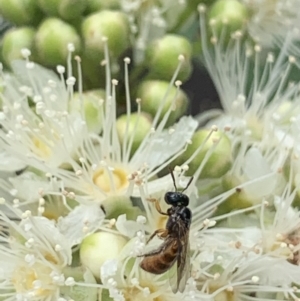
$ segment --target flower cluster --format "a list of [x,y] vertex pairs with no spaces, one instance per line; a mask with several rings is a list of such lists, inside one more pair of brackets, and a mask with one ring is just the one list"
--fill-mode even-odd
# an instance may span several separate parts
[[[58,75],[30,61],[30,52],[26,48],[22,52],[25,60],[13,62],[13,74],[2,72],[1,151],[2,159],[1,168],[2,172],[1,187],[3,194],[1,201],[1,285],[0,296],[6,300],[87,300],[96,300],[109,291],[111,296],[125,296],[127,292],[111,291],[112,282],[109,260],[120,259],[120,263],[132,260],[138,263],[132,239],[139,237],[141,246],[146,232],[163,225],[165,220],[157,215],[147,200],[149,196],[159,195],[173,186],[170,176],[158,177],[178,155],[184,151],[198,125],[192,117],[183,117],[174,124],[166,126],[175,107],[181,83],[176,80],[183,58],[179,58],[177,72],[167,88],[154,119],[146,118],[141,109],[141,99],[136,100],[137,113],[132,113],[128,77],[129,57],[124,60],[125,76],[126,114],[118,118],[116,96],[118,81],[111,78],[110,65],[107,46],[103,65],[106,70],[106,88],[104,96],[95,95],[85,100],[82,94],[80,58],[75,56],[78,66],[78,80],[73,76],[71,60],[74,47],[69,44],[69,55],[68,70],[61,66],[56,67]],[[134,289],[133,281],[120,277],[120,291],[125,280],[130,284],[128,289]],[[178,177],[186,169],[178,169]],[[79,92],[73,92],[77,84]]]
[[[107,38],[102,38],[105,59],[101,63],[105,77],[105,89],[84,94],[81,69],[81,58],[74,54],[74,45],[68,44],[68,68],[58,65],[55,73],[31,61],[29,49],[22,49],[23,60],[12,62],[12,74],[1,70],[0,155],[1,187],[0,209],[0,300],[10,301],[133,300],[248,300],[300,300],[300,215],[298,210],[300,189],[299,141],[299,86],[297,80],[291,81],[291,73],[298,68],[297,31],[291,30],[282,41],[281,51],[277,54],[265,53],[260,46],[247,43],[241,31],[234,32],[229,39],[212,28],[208,29],[205,19],[205,6],[199,5],[200,27],[204,62],[219,93],[223,109],[204,112],[196,117],[173,115],[177,108],[184,105],[178,77],[186,59],[180,54],[172,79],[164,88],[153,118],[143,111],[144,97],[132,101],[129,80],[130,59],[126,57],[123,62],[124,77],[122,86],[113,78]],[[167,249],[159,249],[164,237],[156,237],[148,244],[149,236],[159,229],[165,229],[168,216],[158,213],[158,203],[163,212],[169,212],[163,195],[177,189],[187,195],[193,218],[184,247],[186,254],[176,251],[187,259],[185,287],[174,295],[172,279],[180,260],[177,256],[167,273],[153,274],[145,271],[139,266],[144,254],[156,249],[161,256]],[[118,98],[121,93],[126,101],[120,116]],[[127,6],[132,14],[135,10],[134,6]]]

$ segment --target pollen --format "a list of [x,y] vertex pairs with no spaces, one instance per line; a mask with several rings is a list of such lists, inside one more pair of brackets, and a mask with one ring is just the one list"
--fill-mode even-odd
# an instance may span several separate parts
[[119,168],[116,168],[112,170],[110,170],[106,168],[99,168],[94,172],[93,179],[94,184],[96,185],[102,190],[107,193],[113,192],[120,191],[128,187],[129,183],[127,176],[127,172],[123,169]]

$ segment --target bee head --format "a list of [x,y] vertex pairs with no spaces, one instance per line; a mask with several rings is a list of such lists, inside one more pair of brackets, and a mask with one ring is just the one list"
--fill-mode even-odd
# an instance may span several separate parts
[[193,179],[193,177],[191,177],[185,188],[180,192],[178,190],[176,184],[175,177],[173,172],[169,167],[170,172],[173,182],[175,188],[175,192],[167,192],[164,197],[166,203],[173,206],[178,206],[187,207],[189,204],[189,199],[187,195],[183,193],[189,186]]
[[189,205],[189,200],[188,196],[184,194],[181,192],[175,191],[177,192],[167,192],[164,197],[166,203],[173,206],[181,206],[185,207]]

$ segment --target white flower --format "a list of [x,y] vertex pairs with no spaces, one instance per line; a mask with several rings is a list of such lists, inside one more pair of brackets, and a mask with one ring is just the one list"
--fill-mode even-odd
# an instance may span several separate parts
[[[19,224],[11,221],[2,213],[0,213],[0,219],[2,230],[0,241],[1,291],[0,296],[6,291],[11,300],[29,300],[35,297],[39,300],[56,300],[60,295],[60,287],[65,285],[65,277],[62,270],[71,263],[72,258],[71,249],[71,245],[67,239],[60,233],[53,222],[43,217],[32,217],[29,211],[23,214],[23,219]],[[10,236],[6,232],[10,228]]]
[[69,214],[64,217],[59,217],[57,226],[63,235],[65,235],[70,241],[72,246],[79,244],[83,239],[85,237],[89,234],[94,232],[101,227],[104,220],[104,213],[102,209],[96,204],[91,206],[80,205],[74,208]]
[[300,215],[298,210],[292,207],[292,205],[295,200],[296,190],[291,191],[291,186],[287,185],[281,196],[274,196],[274,204],[276,211],[272,220],[263,218],[266,216],[262,213],[260,216],[260,220],[262,231],[262,245],[263,251],[271,256],[283,258],[291,264],[298,265],[300,264],[299,257],[300,241],[299,237],[300,225]]
[[[6,178],[7,179],[0,179],[0,186],[5,193],[0,194],[2,197],[15,208],[19,208],[22,210],[30,210],[33,215],[44,216],[48,218],[57,220],[60,216],[64,216],[68,214],[73,206],[78,205],[78,202],[72,198],[72,194],[66,194],[62,192],[63,188],[63,184],[56,177],[42,177],[36,173],[29,171],[25,171],[18,176]],[[11,218],[14,214],[6,207],[5,207]],[[80,222],[75,224],[79,226]]]
[[[147,189],[147,185],[141,185],[140,188],[145,217],[139,216],[135,221],[126,219],[125,215],[119,216],[114,225],[120,234],[126,236],[130,239],[124,247],[117,258],[108,261],[102,265],[100,277],[111,296],[115,300],[125,300],[130,296],[131,300],[137,300],[140,298],[147,300],[152,300],[157,296],[164,300],[176,300],[179,298],[189,300],[189,298],[210,298],[206,291],[201,290],[201,286],[196,284],[206,275],[205,269],[202,271],[197,271],[198,264],[200,257],[202,262],[207,263],[207,258],[212,255],[212,261],[215,262],[215,252],[223,253],[225,258],[227,253],[228,257],[223,263],[225,268],[237,256],[244,257],[243,252],[246,249],[250,251],[251,249],[254,255],[255,246],[261,237],[261,231],[254,229],[252,232],[247,229],[239,231],[230,229],[226,232],[221,229],[217,228],[210,230],[216,223],[213,219],[209,219],[215,211],[216,207],[226,200],[229,196],[235,193],[236,187],[202,204],[191,204],[190,208],[193,214],[190,235],[191,253],[187,254],[192,257],[191,274],[192,278],[188,280],[184,293],[175,295],[172,293],[169,281],[170,276],[169,272],[159,275],[153,275],[142,270],[139,266],[140,260],[139,256],[150,250],[154,250],[163,243],[162,240],[155,238],[146,246],[147,238],[156,230],[160,228],[165,228],[167,217],[158,213],[153,202],[148,201]],[[182,170],[176,168],[174,172],[176,183],[180,183],[180,178],[184,179]],[[244,247],[239,249],[229,244],[233,237],[237,238],[237,243],[243,243]],[[164,212],[168,209],[164,201],[162,193],[159,198],[159,202],[161,207]],[[174,190],[174,187],[170,186],[165,188],[165,192]],[[185,193],[191,197],[192,190],[188,189]],[[248,283],[251,279],[244,282]],[[221,216],[216,219],[222,219]],[[226,290],[226,284],[223,289]]]
[[[247,205],[258,204],[264,199],[271,195],[282,192],[284,188],[286,180],[282,174],[282,170],[288,154],[285,150],[281,150],[280,148],[270,155],[263,153],[263,149],[261,150],[255,147],[251,147],[246,141],[245,145],[241,144],[239,149],[235,153],[235,161],[230,171],[223,177],[223,186],[226,188],[231,188],[235,186],[240,186],[236,193],[236,201],[240,200],[241,204]],[[236,203],[238,209],[244,206],[239,207]],[[245,183],[247,184],[245,186],[241,185]]]
[[273,1],[263,0],[242,0],[247,6],[251,13],[250,19],[248,23],[248,29],[251,35],[255,41],[265,46],[273,46],[277,44],[279,39],[284,37],[288,30],[294,27],[299,29],[300,23],[300,15],[298,10],[295,10],[295,7],[299,7],[300,3],[299,0],[277,0]]
[[75,150],[82,144],[82,137],[87,134],[84,122],[79,114],[68,112],[68,104],[72,89],[75,83],[75,78],[71,77],[66,81],[68,87],[65,87],[65,83],[55,75],[55,73],[33,63],[22,61],[17,61],[13,63],[13,69],[14,75],[5,74],[3,78],[4,92],[2,96],[3,102],[3,111],[1,114],[1,123],[2,129],[0,135],[2,149],[27,165],[32,165],[38,168],[42,168],[46,162],[49,169],[57,167],[66,162],[70,155],[75,155]]
[[[233,34],[229,43],[223,42],[221,37],[216,36],[208,37],[205,25],[205,12],[200,9],[201,34],[203,49],[204,61],[218,92],[225,114],[218,112],[206,112],[198,118],[204,122],[210,117],[214,118],[213,122],[217,124],[220,128],[227,127],[231,129],[232,135],[236,137],[247,136],[247,141],[253,142],[264,140],[264,145],[275,146],[282,144],[289,145],[289,134],[292,120],[299,114],[299,106],[296,100],[298,96],[296,84],[289,83],[289,74],[292,67],[296,68],[297,64],[296,58],[292,54],[295,48],[293,32],[287,32],[285,39],[282,43],[280,53],[276,56],[271,53],[266,54],[259,44],[252,47],[243,41],[243,35],[240,31]],[[281,131],[285,133],[280,135]]]
[[[135,194],[134,185],[151,180],[181,153],[190,139],[198,124],[192,117],[183,117],[171,129],[164,129],[169,115],[172,110],[172,104],[163,119],[158,123],[161,113],[160,106],[153,121],[151,129],[134,155],[130,158],[130,152],[132,145],[131,138],[126,131],[122,145],[117,135],[116,122],[116,92],[117,80],[111,80],[108,51],[106,50],[106,100],[99,99],[98,108],[102,118],[102,132],[100,136],[89,132],[82,112],[68,111],[68,104],[72,99],[75,80],[69,70],[67,79],[65,84],[62,75],[63,71],[61,67],[57,68],[61,76],[61,81],[51,72],[30,62],[18,62],[14,64],[15,72],[22,75],[20,79],[10,76],[4,76],[5,93],[4,98],[3,117],[0,122],[3,128],[0,134],[4,150],[17,159],[41,171],[48,178],[57,178],[60,182],[62,190],[76,198],[81,204],[94,203],[100,203],[109,196],[130,195]],[[125,61],[125,71],[127,115],[129,118],[131,111],[128,78],[128,65],[130,61],[127,57]],[[153,191],[159,190],[157,183],[162,182],[153,180]],[[138,110],[137,115],[141,113],[140,101],[137,101]],[[35,108],[35,113],[31,107],[31,99]],[[169,85],[174,85],[176,75]],[[138,119],[134,130],[139,126]],[[163,108],[165,99],[160,103]],[[10,104],[13,97],[14,103]]]
[[[198,118],[199,122],[208,126],[215,123],[219,128],[226,128],[228,135],[232,142],[232,155],[235,159],[231,171],[223,178],[223,187],[230,188],[246,181],[254,180],[253,184],[240,194],[245,193],[243,200],[252,203],[260,202],[262,197],[267,197],[273,193],[281,194],[287,181],[293,181],[297,186],[299,166],[297,160],[287,161],[290,156],[297,159],[299,146],[299,101],[298,84],[290,82],[290,73],[293,68],[298,69],[297,58],[291,54],[299,55],[295,42],[296,37],[294,31],[288,31],[285,38],[282,42],[280,51],[277,56],[271,53],[265,53],[260,45],[251,46],[244,40],[242,32],[235,32],[229,42],[224,41],[221,36],[208,36],[208,31],[205,26],[205,12],[201,5],[200,10],[200,22],[204,61],[218,92],[224,112],[213,110],[200,114]],[[284,171],[289,163],[291,167],[291,176],[286,177]]]
[[7,204],[19,220],[13,221],[8,218],[4,213],[0,212],[0,297],[6,300],[20,300],[25,301],[30,300],[49,301],[64,300],[72,298],[76,300],[96,300],[98,285],[90,272],[80,266],[76,267],[72,267],[72,234],[69,238],[68,233],[62,233],[55,223],[44,217],[32,216],[30,211],[23,212]]
[[298,267],[290,263],[283,257],[275,257],[271,252],[264,253],[264,238],[262,229],[251,227],[237,229],[221,228],[208,229],[201,234],[196,240],[199,247],[198,251],[194,253],[193,260],[193,273],[195,279],[202,291],[213,298],[223,300],[234,298],[234,300],[247,300],[250,294],[255,297],[259,298],[265,294],[265,300],[273,300],[276,293],[282,293],[293,296],[295,292],[291,285],[300,281]]

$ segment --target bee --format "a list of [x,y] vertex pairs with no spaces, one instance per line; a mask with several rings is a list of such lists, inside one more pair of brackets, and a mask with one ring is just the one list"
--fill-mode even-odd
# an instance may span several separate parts
[[[183,292],[185,288],[186,282],[190,275],[189,240],[189,230],[192,219],[192,215],[191,210],[187,207],[189,204],[189,199],[187,195],[183,193],[189,186],[193,179],[191,178],[185,188],[181,192],[177,189],[173,172],[170,170],[175,190],[175,192],[166,192],[164,199],[167,204],[172,206],[167,209],[167,213],[162,211],[157,199],[150,199],[149,201],[154,202],[156,209],[160,214],[168,216],[168,218],[165,229],[158,229],[151,235],[147,242],[147,244],[156,236],[164,241],[157,249],[145,254],[139,255],[144,257],[140,264],[141,269],[154,274],[161,274],[169,271],[169,281],[173,292],[177,293],[178,291]],[[172,268],[176,263],[176,268]]]

